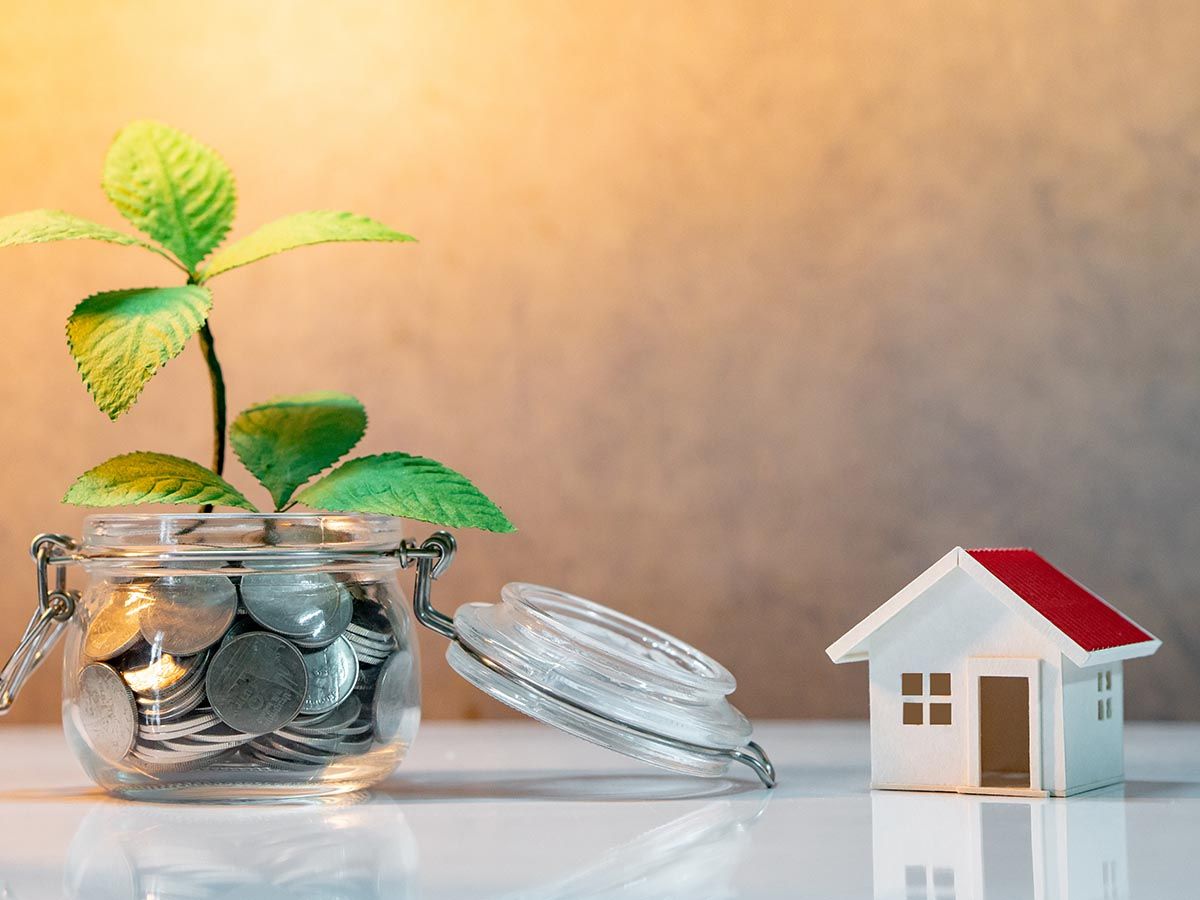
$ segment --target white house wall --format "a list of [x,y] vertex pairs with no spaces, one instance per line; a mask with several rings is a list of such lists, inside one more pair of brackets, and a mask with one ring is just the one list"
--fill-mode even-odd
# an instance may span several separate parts
[[[1123,670],[1120,662],[1081,669],[1064,658],[1063,681],[1066,779],[1069,790],[1115,781],[1123,777]],[[1112,672],[1112,689],[1098,690],[1097,675],[1106,671]],[[1112,702],[1112,717],[1100,720],[1097,713],[1097,704],[1108,700]]]
[[[971,657],[1017,657],[1042,659],[1040,680],[1042,783],[1033,788],[1062,789],[1061,727],[1058,714],[1061,695],[1061,653],[1046,636],[1017,618],[1004,604],[960,569],[953,569],[870,637],[869,648],[872,781],[876,787],[920,787],[950,789],[971,784],[968,759],[970,727],[967,705],[966,660]],[[951,726],[902,724],[901,674],[923,672],[927,692],[929,672],[951,673]],[[927,723],[929,696],[924,697]]]

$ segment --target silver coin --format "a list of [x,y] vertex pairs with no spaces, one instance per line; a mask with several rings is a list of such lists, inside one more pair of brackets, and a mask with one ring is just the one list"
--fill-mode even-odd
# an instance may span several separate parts
[[137,701],[140,714],[144,719],[156,724],[177,720],[198,708],[205,698],[205,684],[201,680],[191,690],[166,699],[150,700],[139,697]]
[[195,676],[207,660],[207,655],[203,654],[176,657],[150,644],[142,643],[120,659],[118,664],[125,682],[138,696],[156,696],[169,693],[184,684],[190,686],[189,676]]
[[206,755],[211,752],[215,752],[240,746],[250,740],[250,736],[235,732],[233,737],[217,740],[201,740],[197,738],[185,738],[159,741],[164,747],[190,754],[202,754]]
[[260,748],[254,747],[248,751],[252,759],[263,764],[268,768],[280,769],[285,771],[308,772],[321,768],[326,764],[325,760],[316,763],[300,761],[288,758],[282,758]]
[[134,696],[119,674],[106,663],[93,663],[83,668],[77,679],[79,720],[88,743],[100,756],[110,761],[116,761],[125,757],[134,746],[137,730],[137,717]]
[[351,623],[347,628],[348,636],[366,643],[378,644],[385,649],[389,649],[396,645],[390,634],[355,623]]
[[332,711],[348,697],[354,688],[358,674],[358,661],[348,641],[342,636],[324,649],[304,653],[303,658],[307,673],[307,690],[301,710],[305,714],[315,714]]
[[177,721],[168,723],[159,723],[142,721],[138,730],[139,736],[148,740],[158,740],[184,737],[204,730],[220,724],[217,716],[213,713],[199,713]]
[[219,717],[231,727],[248,734],[263,734],[276,730],[294,719],[303,705],[307,690],[307,671],[301,652],[283,638],[263,632],[253,632],[239,636],[218,651],[209,664],[206,683],[209,702]]
[[390,742],[399,736],[405,723],[406,716],[413,715],[412,686],[411,682],[414,677],[412,655],[407,649],[396,652],[382,669],[375,687],[373,714],[376,735],[382,742]]
[[374,744],[374,739],[372,735],[365,733],[360,735],[343,737],[339,745],[339,752],[346,755],[357,755],[365,752]]
[[224,753],[228,748],[203,749],[194,752],[169,748],[165,745],[160,743],[143,743],[134,748],[132,755],[143,761],[162,763],[172,763],[195,762]]
[[130,650],[142,640],[139,625],[140,608],[147,602],[147,597],[141,585],[127,583],[113,584],[99,609],[93,614],[88,622],[84,642],[84,653],[95,660],[110,660]]
[[258,630],[259,626],[247,616],[239,616],[235,620],[221,640],[218,648],[223,647],[239,635],[253,631]]
[[253,744],[260,752],[265,751],[284,759],[323,764],[336,760],[336,754],[305,747],[291,743],[274,735],[268,735],[255,740]]
[[387,658],[389,654],[378,654],[364,650],[356,643],[350,642],[353,651],[360,664],[366,666],[376,666],[384,662]]
[[[163,689],[135,690],[139,700],[149,703],[170,700],[191,692],[198,686],[203,684],[207,660],[197,656],[180,658],[191,662],[184,669],[185,673],[183,677]],[[144,678],[135,678],[128,669],[121,673],[132,689],[135,682],[144,684],[155,676],[154,670],[147,670]],[[159,671],[169,670],[169,666],[159,668]],[[169,656],[164,659],[179,663]]]
[[156,580],[149,590],[150,602],[142,608],[139,618],[141,633],[146,640],[160,647],[164,652],[179,656],[195,654],[217,642],[224,634],[237,614],[237,590],[229,578],[217,575],[164,576]]
[[222,724],[192,734],[187,736],[190,741],[208,744],[228,744],[232,746],[243,744],[252,739],[252,737]]
[[281,740],[287,740],[289,746],[294,744],[295,746],[313,751],[322,751],[330,753],[336,753],[342,742],[341,738],[336,736],[326,737],[316,737],[298,734],[287,729],[282,729],[271,737]]
[[350,696],[344,700],[341,704],[329,713],[310,717],[298,717],[288,726],[288,730],[292,731],[313,733],[316,737],[339,731],[349,726],[357,720],[361,714],[362,704],[358,697]]
[[242,600],[251,618],[267,629],[291,638],[311,638],[335,624],[344,603],[339,586],[329,574],[321,573],[259,572],[242,576],[240,588]]
[[352,597],[344,585],[338,584],[339,603],[329,617],[322,620],[321,627],[312,633],[304,637],[296,637],[292,640],[300,647],[308,649],[318,649],[327,646],[344,633],[352,618],[354,605]]

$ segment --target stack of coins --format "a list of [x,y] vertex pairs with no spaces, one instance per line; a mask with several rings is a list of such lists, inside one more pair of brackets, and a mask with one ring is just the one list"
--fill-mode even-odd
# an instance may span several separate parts
[[395,740],[410,704],[412,663],[406,634],[397,630],[368,585],[343,583],[326,573],[231,569],[228,575],[186,574],[109,584],[87,623],[83,647],[86,659],[77,677],[78,721],[91,748],[110,763],[122,762],[152,774],[211,766],[268,768],[284,771],[310,771]]

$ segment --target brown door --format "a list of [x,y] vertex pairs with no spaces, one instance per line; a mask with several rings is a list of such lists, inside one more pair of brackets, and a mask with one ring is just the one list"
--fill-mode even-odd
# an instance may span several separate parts
[[1004,676],[981,676],[979,693],[981,785],[985,787],[1030,788],[1030,750],[1029,681],[1027,677]]

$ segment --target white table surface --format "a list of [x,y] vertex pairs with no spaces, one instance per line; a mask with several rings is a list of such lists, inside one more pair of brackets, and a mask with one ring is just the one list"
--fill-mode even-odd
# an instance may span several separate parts
[[1165,900],[1200,897],[1200,725],[1130,725],[1127,730],[1127,783],[1068,800],[1020,800],[937,794],[870,793],[867,789],[867,731],[864,723],[765,723],[755,733],[776,761],[782,783],[771,792],[747,778],[703,780],[662,773],[531,723],[427,723],[406,763],[381,789],[357,804],[206,806],[134,803],[109,799],[90,786],[55,728],[0,727],[0,898],[290,898],[709,898],[928,898],[932,900],[1061,898]]

